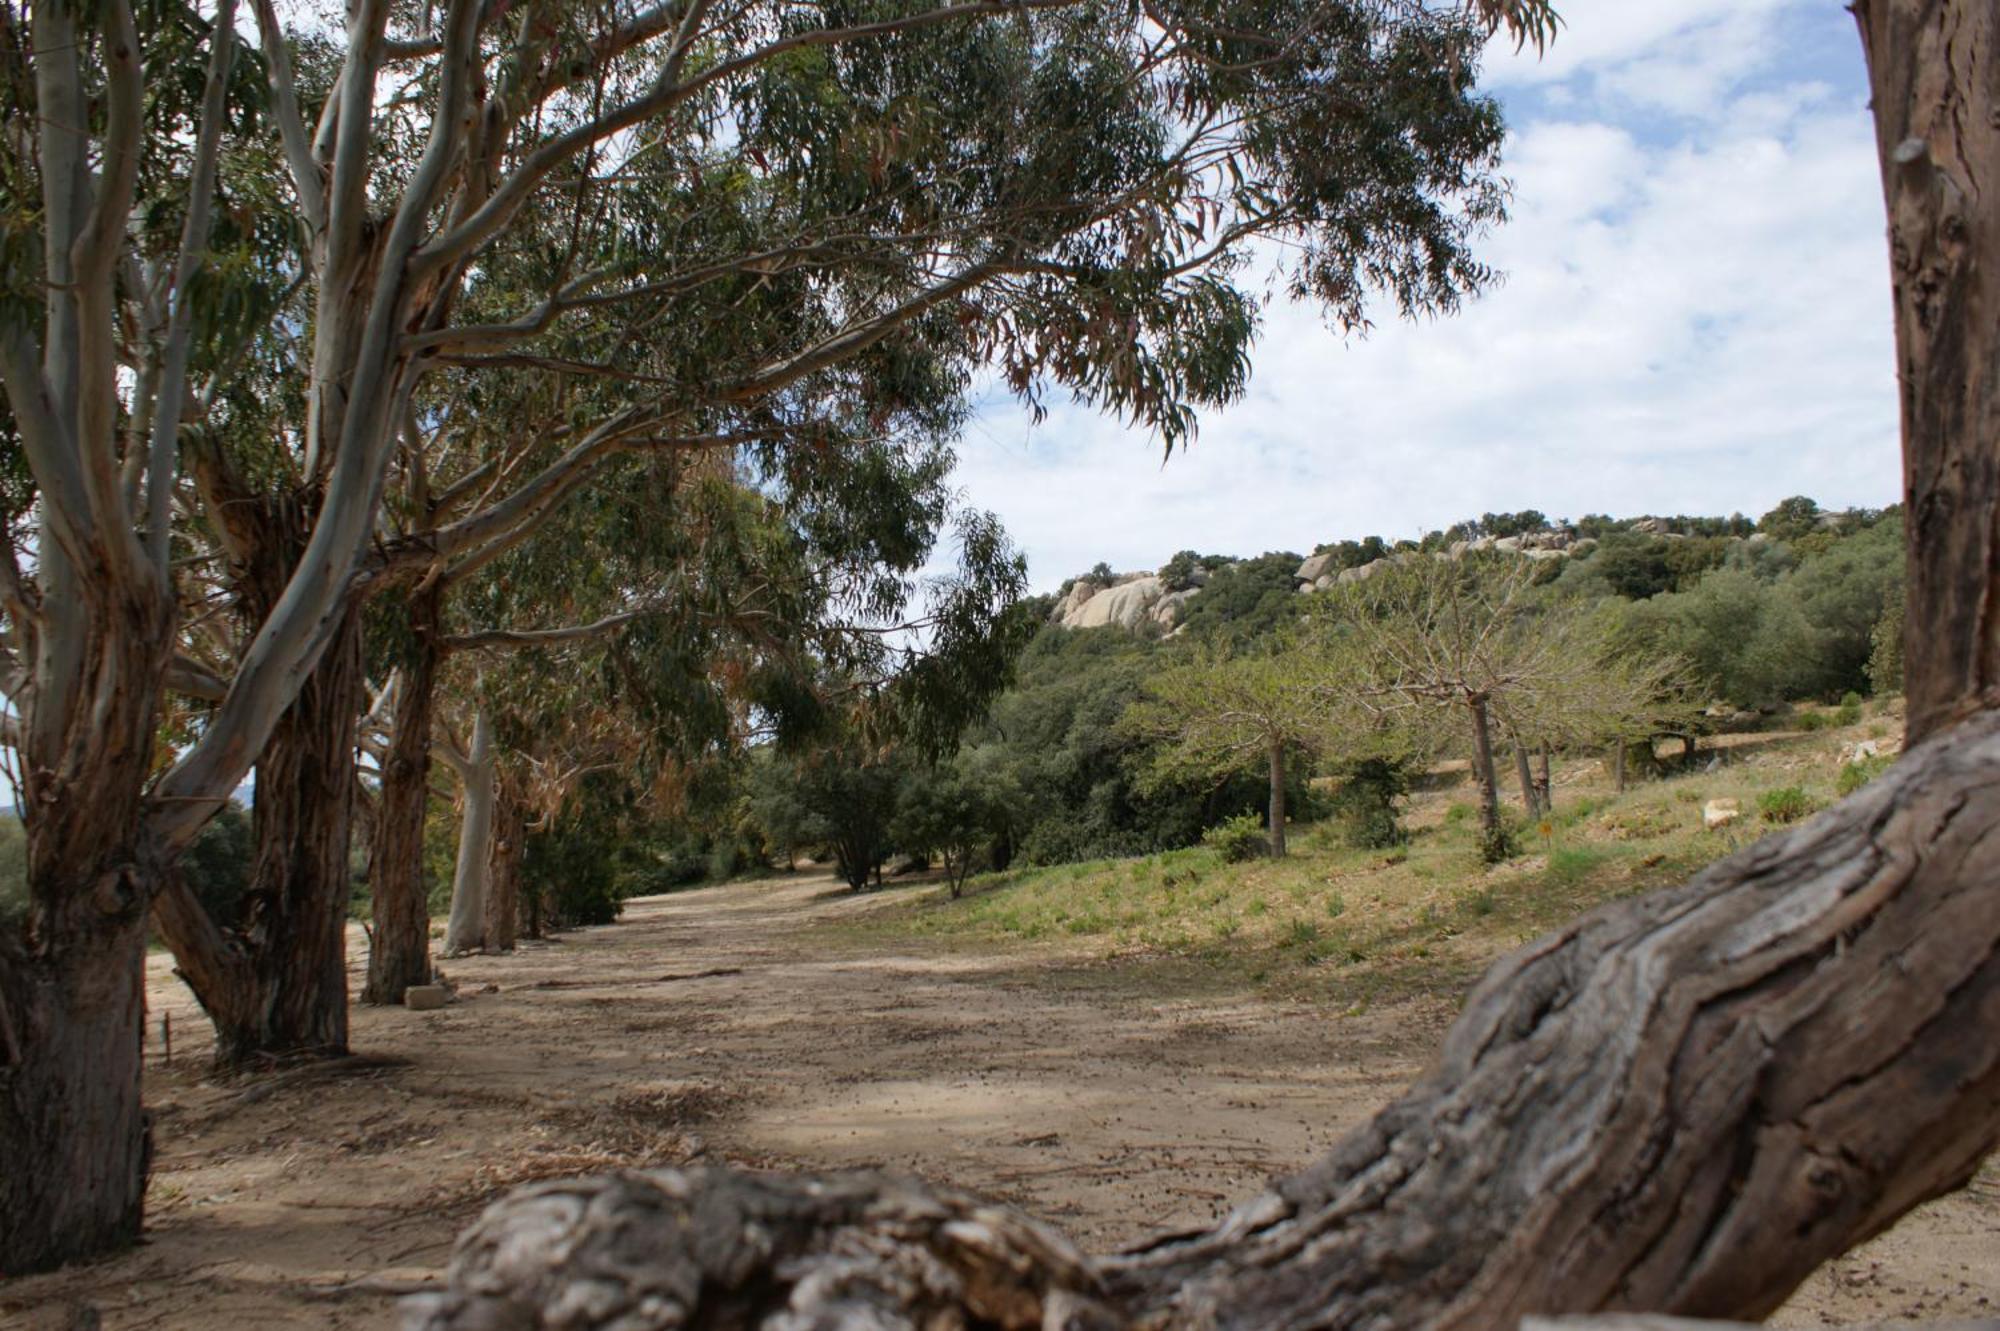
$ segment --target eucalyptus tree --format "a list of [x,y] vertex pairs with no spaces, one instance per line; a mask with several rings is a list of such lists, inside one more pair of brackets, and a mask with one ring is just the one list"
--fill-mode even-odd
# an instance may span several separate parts
[[[288,727],[322,751],[352,738],[361,603],[398,575],[500,549],[631,451],[738,437],[809,457],[817,405],[858,395],[894,406],[899,384],[963,383],[984,362],[1031,402],[1062,387],[1180,441],[1200,408],[1241,390],[1256,301],[1232,279],[1259,236],[1290,242],[1292,285],[1353,325],[1376,288],[1407,312],[1447,309],[1488,277],[1467,246],[1501,212],[1498,111],[1472,87],[1484,25],[1432,8],[1272,0],[1109,6],[1072,0],[812,8],[755,0],[400,6],[357,0],[331,39],[255,0],[256,45],[238,40],[235,3],[162,5],[141,30],[129,0],[5,6],[10,218],[0,382],[35,485],[1,572],[29,850],[28,922],[0,937],[0,1152],[29,1164],[0,1178],[0,1242],[17,1272],[124,1243],[137,1231],[145,1168],[136,1047],[143,924],[168,865]],[[182,442],[228,416],[204,384],[248,374],[279,382],[271,444],[292,478],[270,542],[270,602],[251,605],[219,697],[171,761],[159,763],[153,738],[178,639],[174,547]],[[394,473],[430,470],[427,380],[533,376],[576,405],[547,438],[560,456],[477,495],[422,543],[401,544],[385,502]],[[238,218],[264,214],[297,228],[289,253],[255,282],[232,283],[215,238]],[[191,336],[245,288],[272,305],[249,354]],[[254,1034],[261,1045],[339,1048],[345,1020],[320,1005]],[[536,298],[481,304],[483,278],[518,262],[544,266]],[[310,886],[272,933],[323,925],[331,904]],[[1544,25],[1539,0],[1478,0],[1481,13]],[[677,354],[663,373],[640,354],[664,344]]]
[[405,1324],[430,1330],[491,1325],[589,1297],[601,1326],[630,1311],[691,1326],[750,1307],[784,1309],[761,1324],[843,1318],[904,1327],[958,1318],[1000,1325],[1465,1326],[1509,1324],[1528,1314],[1621,1309],[1756,1320],[1779,1306],[1817,1265],[1972,1178],[1999,1135],[2000,916],[1992,908],[1992,843],[2000,815],[2000,670],[1992,613],[2000,580],[2000,387],[1991,374],[2000,335],[2000,211],[1978,203],[1983,183],[2000,177],[2000,110],[1990,73],[2000,42],[2000,11],[1972,0],[1862,0],[1854,6],[1866,53],[1889,222],[1909,521],[1909,749],[1891,772],[1820,816],[1716,863],[1685,884],[1601,908],[1499,962],[1469,997],[1429,1073],[1321,1160],[1247,1201],[1213,1226],[1096,1258],[1003,1206],[900,1178],[748,1179],[718,1168],[536,1185],[488,1212],[457,1248],[449,1291],[411,1304]]

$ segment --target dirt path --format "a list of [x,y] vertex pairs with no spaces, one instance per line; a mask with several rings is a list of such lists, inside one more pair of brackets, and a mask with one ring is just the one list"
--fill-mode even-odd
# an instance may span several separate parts
[[[882,905],[815,878],[722,887],[629,903],[622,924],[446,966],[463,999],[441,1013],[357,1009],[349,1065],[302,1068],[236,1084],[206,1080],[207,1026],[163,956],[152,959],[148,1095],[159,1125],[148,1244],[110,1263],[0,1286],[0,1326],[69,1327],[84,1302],[111,1328],[392,1327],[392,1290],[434,1276],[456,1231],[498,1190],[530,1178],[700,1157],[774,1166],[885,1166],[917,1171],[1018,1203],[1099,1249],[1156,1229],[1205,1221],[1273,1174],[1300,1166],[1417,1072],[1449,1016],[1438,1004],[1346,1015],[1229,991],[1197,968],[1087,964],[1047,956],[865,953],[815,924]],[[1815,1280],[1785,1318],[1972,1315],[2000,1302],[2000,1188],[1985,1186],[1939,1204]],[[174,1061],[165,1062],[160,1016],[174,1032]]]

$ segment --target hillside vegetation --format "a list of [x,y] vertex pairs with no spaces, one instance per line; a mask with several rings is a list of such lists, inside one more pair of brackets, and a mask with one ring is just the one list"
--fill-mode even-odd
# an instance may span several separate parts
[[[1527,853],[1495,867],[1481,863],[1463,765],[1431,774],[1402,811],[1407,843],[1386,851],[1351,848],[1332,819],[1296,829],[1289,857],[1232,859],[1228,844],[1201,845],[1140,856],[1011,869],[975,879],[962,897],[943,886],[924,886],[907,902],[834,928],[886,944],[916,938],[982,951],[1027,947],[1103,959],[1179,959],[1291,994],[1350,1004],[1422,994],[1450,1000],[1493,958],[1603,902],[1683,879],[1710,862],[1829,802],[1880,772],[1897,748],[1901,719],[1894,704],[1869,706],[1849,725],[1833,709],[1806,709],[1815,729],[1718,736],[1694,769],[1616,791],[1605,765],[1591,758],[1558,767],[1553,813],[1519,832]],[[1717,801],[1734,801],[1740,815],[1724,827],[1706,828],[1703,811]]]
[[[1336,670],[1331,658],[1356,652],[1353,615],[1373,616],[1378,640],[1395,636],[1383,588],[1460,572],[1475,601],[1507,600],[1504,634],[1519,659],[1542,653],[1545,678],[1532,695],[1494,702],[1490,799],[1469,786],[1453,797],[1482,809],[1518,798],[1517,768],[1530,756],[1564,773],[1607,767],[1623,741],[1629,780],[1640,783],[1664,772],[1655,754],[1704,762],[1717,733],[1795,729],[1898,692],[1901,669],[1903,552],[1898,509],[1823,512],[1811,499],[1789,499],[1761,517],[1550,520],[1538,512],[1484,515],[1412,543],[1371,537],[1238,559],[1181,551],[1153,573],[1118,573],[1102,564],[1048,596],[1024,600],[1011,683],[949,749],[927,751],[850,732],[797,745],[763,744],[697,775],[681,815],[653,826],[645,885],[656,888],[830,858],[858,890],[908,868],[942,867],[959,888],[985,875],[1144,856],[1158,876],[1205,872],[1201,855],[1177,856],[1232,819],[1269,820],[1275,775],[1290,822],[1331,822],[1303,849],[1317,857],[1356,841],[1358,858],[1326,868],[1346,875],[1395,852],[1401,835],[1386,805],[1430,769],[1473,752],[1464,709],[1357,708],[1351,695],[1364,686],[1386,690],[1379,668]],[[1558,834],[1485,837],[1493,858],[1555,856],[1558,876],[1573,873],[1589,839],[1573,836],[1574,801],[1557,811]],[[1266,727],[1192,737],[1178,721],[1230,687],[1268,714]],[[1301,952],[1324,949],[1365,914],[1366,897],[1344,926],[1324,910],[1298,926]],[[1418,880],[1428,855],[1450,853],[1453,827],[1412,844],[1395,872]],[[1195,930],[1264,928],[1246,909]],[[1094,931],[1089,912],[1073,912],[1044,929]],[[1270,869],[1273,883],[1290,884],[1313,868]],[[1264,908],[1292,928],[1275,899]],[[1683,866],[1662,860],[1658,879]]]

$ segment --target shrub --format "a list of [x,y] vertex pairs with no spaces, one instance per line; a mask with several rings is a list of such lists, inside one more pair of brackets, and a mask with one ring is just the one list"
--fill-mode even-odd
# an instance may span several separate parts
[[1814,811],[1815,801],[1806,791],[1796,786],[1787,786],[1766,791],[1759,795],[1757,802],[1760,816],[1763,821],[1775,824],[1788,824],[1804,818]]
[[1861,721],[1863,701],[1858,692],[1848,691],[1840,700],[1836,716],[1837,723],[1842,726],[1851,726]]
[[1385,849],[1405,843],[1409,836],[1398,820],[1397,802],[1409,789],[1409,776],[1405,764],[1392,759],[1372,758],[1355,763],[1331,799],[1332,816],[1346,845],[1360,849]]
[[1814,711],[1801,712],[1796,717],[1797,729],[1810,733],[1817,732],[1827,728],[1830,722],[1826,714]]
[[1518,853],[1519,845],[1518,828],[1504,819],[1498,826],[1488,831],[1482,831],[1480,842],[1481,859],[1489,865],[1498,864],[1512,858]]
[[1253,814],[1243,814],[1231,818],[1203,833],[1203,844],[1216,851],[1226,863],[1244,862],[1269,854],[1269,844],[1258,818]]
[[1843,797],[1854,793],[1883,772],[1890,764],[1891,760],[1886,757],[1870,757],[1843,765],[1837,780],[1837,793]]

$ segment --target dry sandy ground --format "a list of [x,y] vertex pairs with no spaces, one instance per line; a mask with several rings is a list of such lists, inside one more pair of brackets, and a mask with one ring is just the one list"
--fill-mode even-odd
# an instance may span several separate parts
[[[1417,1073],[1449,1015],[1434,1005],[1348,1015],[1221,990],[1197,971],[1142,964],[1093,965],[1046,955],[868,954],[811,926],[884,899],[849,899],[818,878],[718,888],[630,903],[622,924],[447,966],[463,998],[443,1012],[356,1011],[353,1061],[223,1084],[205,1078],[206,1026],[164,957],[152,960],[148,1096],[158,1118],[148,1243],[111,1262],[0,1286],[0,1326],[139,1328],[393,1327],[393,1290],[435,1277],[455,1233],[494,1192],[522,1179],[702,1156],[767,1166],[885,1166],[913,1170],[1015,1202],[1099,1248],[1213,1216],[1275,1173],[1303,1164]],[[1990,1175],[1821,1274],[1781,1317],[1787,1323],[1989,1315],[2000,1300],[2000,1184]],[[175,1056],[165,1061],[160,1018],[170,1018]]]

